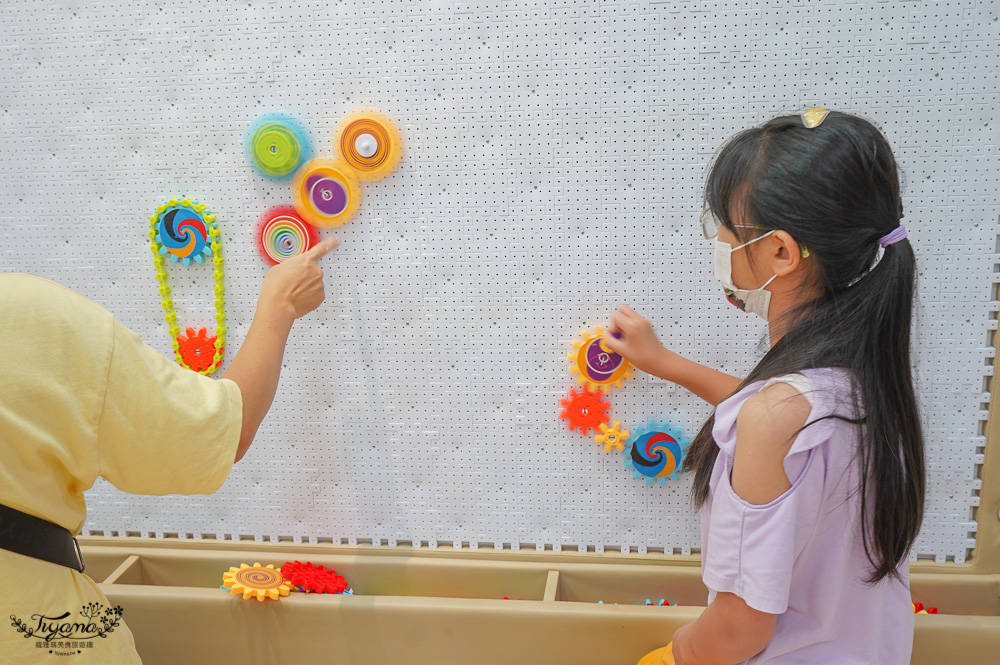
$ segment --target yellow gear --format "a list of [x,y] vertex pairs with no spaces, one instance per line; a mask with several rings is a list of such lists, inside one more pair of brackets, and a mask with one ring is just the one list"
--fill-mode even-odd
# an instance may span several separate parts
[[580,334],[581,339],[574,340],[567,356],[570,373],[575,377],[578,384],[587,386],[595,390],[601,389],[606,391],[613,387],[621,389],[625,381],[633,376],[633,368],[629,361],[611,351],[604,346],[603,341],[606,335],[601,326],[596,326],[593,332],[584,329]]
[[312,159],[299,167],[292,179],[292,199],[295,210],[304,221],[321,228],[335,228],[347,223],[358,211],[361,199],[361,189],[356,170],[342,160],[321,157]]
[[595,435],[595,442],[604,445],[604,452],[610,452],[613,447],[618,452],[624,451],[625,443],[630,435],[628,430],[621,429],[620,422],[616,420],[609,426],[603,422],[599,426],[599,433]]
[[244,563],[238,568],[232,567],[223,576],[223,587],[231,590],[231,594],[242,594],[244,599],[255,598],[262,603],[267,598],[278,600],[280,596],[288,596],[291,589],[291,583],[284,580],[279,569],[275,569],[273,564],[263,566],[258,562],[251,566]]

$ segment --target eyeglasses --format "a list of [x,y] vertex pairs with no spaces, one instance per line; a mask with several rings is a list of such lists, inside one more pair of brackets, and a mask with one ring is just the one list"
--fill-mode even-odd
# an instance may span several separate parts
[[[706,208],[699,217],[699,220],[704,238],[709,240],[715,238],[718,234],[719,230],[723,225],[714,215],[711,210]],[[734,224],[733,227],[744,228],[758,228],[753,225],[738,224]]]

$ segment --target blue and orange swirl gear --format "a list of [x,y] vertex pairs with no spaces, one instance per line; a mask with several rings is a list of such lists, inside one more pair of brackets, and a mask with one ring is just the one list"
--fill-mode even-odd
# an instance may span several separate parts
[[623,452],[625,468],[631,470],[634,478],[643,478],[648,486],[657,480],[662,487],[668,479],[678,480],[689,443],[678,428],[673,428],[669,424],[649,421],[646,426],[634,428],[630,442]]
[[597,390],[592,392],[587,386],[581,389],[572,388],[560,402],[563,408],[559,418],[568,421],[568,429],[578,429],[580,433],[585,435],[592,430],[597,430],[602,423],[606,424],[609,419],[608,412],[611,403],[604,399],[603,391]]
[[567,356],[569,363],[569,370],[579,384],[595,389],[610,391],[611,388],[622,388],[625,381],[633,376],[633,368],[630,362],[620,355],[610,350],[604,343],[606,336],[602,326],[596,326],[593,332],[586,330],[581,331],[579,339],[572,341],[572,347]]
[[258,561],[253,566],[243,563],[238,568],[232,567],[223,576],[223,588],[229,589],[232,594],[242,594],[244,599],[256,598],[260,603],[267,599],[277,600],[282,596],[288,596],[291,590],[291,584],[283,579],[281,572],[275,569],[273,563],[263,567]]
[[[150,217],[149,235],[163,307],[176,361],[182,366],[206,375],[214,372],[222,362],[226,331],[224,307],[223,262],[220,233],[215,216],[207,210],[205,205],[189,198],[170,200],[158,207],[155,214]],[[212,256],[216,318],[216,330],[212,363],[198,371],[187,362],[181,352],[180,331],[167,278],[164,255],[170,253],[172,261],[183,260],[187,266],[192,257]],[[170,240],[184,240],[184,236],[175,233],[178,220],[202,220],[207,229],[207,236],[211,240],[199,251],[196,240],[186,239],[184,246],[190,253],[183,257],[169,250],[164,250],[161,231],[175,236]],[[182,211],[170,216],[172,227],[165,226],[164,222],[171,211]],[[188,227],[195,226],[194,221],[189,221]]]
[[163,211],[158,210],[154,225],[159,254],[168,257],[172,263],[181,262],[188,267],[192,262],[203,263],[206,256],[212,256],[212,250],[209,241],[209,227],[215,218],[203,207],[181,204],[167,205]]

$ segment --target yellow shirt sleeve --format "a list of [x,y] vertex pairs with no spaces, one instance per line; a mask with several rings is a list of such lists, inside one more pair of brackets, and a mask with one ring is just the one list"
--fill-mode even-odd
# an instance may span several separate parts
[[97,452],[100,475],[123,491],[140,494],[210,494],[222,486],[234,463],[242,426],[242,397],[238,386],[231,380],[215,380],[181,367],[148,346],[133,332],[116,321],[113,325],[113,346],[106,383],[106,389],[97,429]]

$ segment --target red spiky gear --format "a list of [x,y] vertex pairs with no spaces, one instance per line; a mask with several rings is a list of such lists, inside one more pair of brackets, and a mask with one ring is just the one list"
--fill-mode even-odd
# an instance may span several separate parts
[[597,430],[602,423],[606,424],[609,420],[608,410],[610,409],[610,403],[604,399],[604,393],[600,390],[592,391],[586,386],[579,389],[571,389],[560,402],[563,409],[560,415],[561,419],[567,420],[569,430],[578,429],[582,435],[592,430]]
[[[216,351],[215,344],[218,336],[207,336],[207,328],[202,328],[196,334],[193,328],[186,328],[186,335],[177,335],[178,352],[187,367],[196,372],[201,372],[208,369],[213,364]],[[220,353],[225,349],[219,349]]]
[[294,562],[287,562],[281,566],[281,572],[284,579],[289,581],[296,587],[301,587],[305,591],[335,594],[343,592],[347,587],[347,583],[344,577],[338,574],[333,570],[329,570],[321,565],[315,565],[309,562],[304,563],[296,561]]

